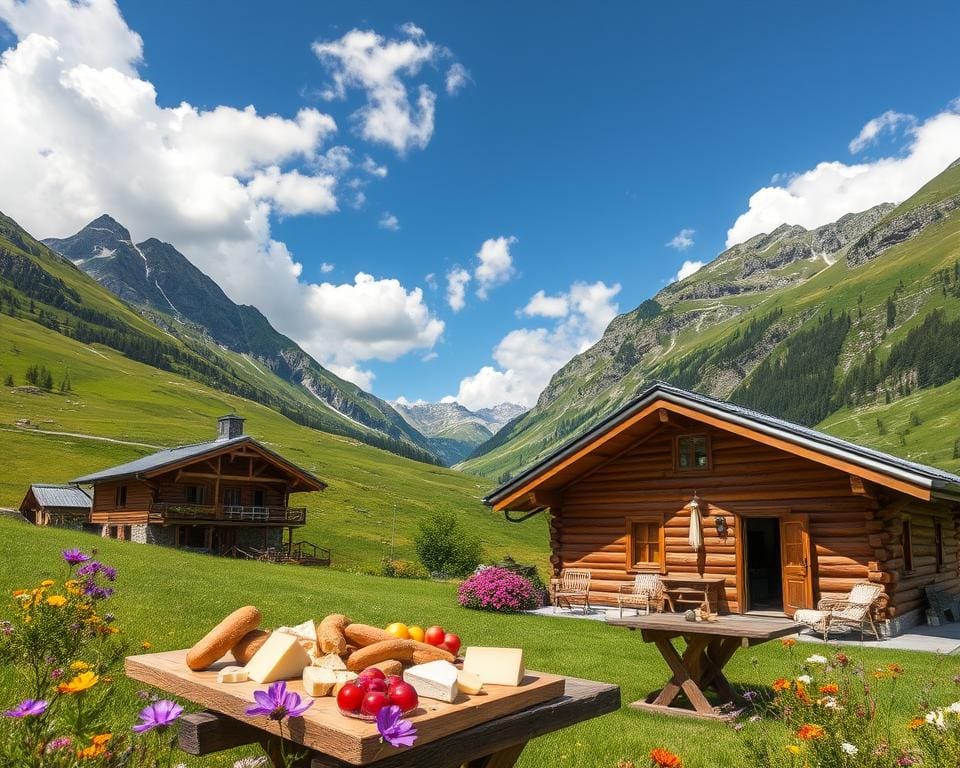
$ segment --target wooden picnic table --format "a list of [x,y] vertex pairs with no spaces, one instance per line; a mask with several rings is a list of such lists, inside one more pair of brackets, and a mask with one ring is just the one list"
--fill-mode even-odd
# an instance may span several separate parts
[[[420,707],[408,716],[417,728],[418,737],[414,747],[398,749],[380,743],[375,724],[341,716],[332,697],[317,698],[304,716],[286,721],[283,732],[287,752],[306,752],[297,768],[346,768],[361,765],[377,768],[460,768],[512,768],[528,740],[620,709],[619,687],[611,684],[528,671],[519,687],[486,686],[479,696],[462,696],[453,704],[423,699]],[[191,672],[184,664],[185,650],[128,657],[124,666],[127,676],[208,708],[204,711],[180,717],[179,748],[191,755],[205,755],[247,744],[263,744],[274,766],[280,766],[278,723],[265,717],[247,717],[243,711],[253,703],[253,691],[266,688],[254,683],[216,684],[216,673],[225,660],[202,672]],[[303,694],[300,680],[287,681],[289,690]]]
[[[721,604],[721,593],[725,580],[725,576],[693,575],[668,575],[662,577],[665,589],[673,605],[682,604],[699,607],[704,607],[708,612],[716,612],[713,610]],[[711,595],[714,599],[712,605]]]
[[[665,714],[711,719],[725,719],[729,714],[718,712],[716,707],[736,701],[736,693],[723,673],[723,668],[739,648],[746,648],[796,633],[796,625],[785,619],[738,616],[721,616],[715,621],[690,622],[681,614],[653,614],[626,618],[608,618],[606,623],[640,631],[643,642],[654,643],[672,672],[671,678],[663,688],[648,695],[645,700],[631,703],[631,707]],[[687,645],[681,656],[673,643],[676,638],[682,639]],[[717,704],[712,704],[705,694],[712,689],[717,695]],[[681,691],[694,709],[683,706],[678,700]]]

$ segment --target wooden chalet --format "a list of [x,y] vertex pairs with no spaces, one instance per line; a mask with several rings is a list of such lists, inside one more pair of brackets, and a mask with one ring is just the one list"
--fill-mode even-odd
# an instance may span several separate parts
[[298,561],[329,560],[329,553],[305,542],[293,543],[293,532],[306,523],[306,508],[291,505],[291,494],[324,490],[326,484],[242,432],[244,419],[234,415],[219,418],[217,440],[159,451],[131,462],[75,479],[72,483],[94,487],[89,521],[111,538],[201,550],[219,554],[254,556],[281,552]]
[[36,525],[72,528],[82,530],[88,525],[91,508],[91,498],[81,489],[72,485],[38,484],[31,485],[19,507],[20,513],[30,522]]
[[[792,615],[798,608],[814,607],[820,598],[844,595],[859,580],[885,585],[884,630],[893,635],[919,622],[926,607],[925,587],[932,584],[950,593],[960,593],[958,566],[958,513],[960,509],[960,477],[872,450],[720,400],[657,383],[635,399],[489,495],[484,502],[516,521],[541,511],[549,512],[553,575],[568,567],[591,570],[590,602],[615,604],[618,588],[638,573],[654,571],[668,577],[721,577],[720,612]],[[695,551],[689,538],[694,498],[702,518],[703,546]]]

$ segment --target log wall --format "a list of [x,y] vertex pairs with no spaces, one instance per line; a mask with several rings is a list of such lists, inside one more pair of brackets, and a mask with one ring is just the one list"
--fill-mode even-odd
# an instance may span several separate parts
[[[814,605],[819,598],[844,594],[858,581],[869,580],[884,583],[889,595],[890,615],[917,605],[924,578],[960,586],[957,577],[957,530],[948,507],[917,502],[907,512],[914,516],[914,573],[904,577],[897,570],[902,567],[902,553],[898,553],[899,524],[873,495],[853,492],[850,475],[719,430],[670,424],[591,473],[565,486],[560,503],[551,509],[550,532],[554,576],[567,566],[590,569],[592,601],[615,605],[618,586],[634,578],[627,566],[627,518],[640,514],[663,514],[667,573],[671,575],[702,574],[726,576],[722,611],[744,612],[738,587],[738,538],[742,516],[776,516],[783,513],[806,513],[810,522]],[[680,471],[674,467],[674,436],[685,433],[710,434],[712,465],[710,469]],[[696,491],[704,513],[704,550],[696,554],[688,544],[689,503]],[[942,574],[930,574],[934,515],[944,522],[945,562]],[[727,519],[729,530],[724,538],[718,537],[713,519],[719,514]]]
[[[146,523],[150,506],[154,500],[153,489],[144,482],[136,480],[128,480],[121,482],[105,482],[97,484],[94,488],[91,515],[91,522],[99,524],[125,525]],[[117,488],[123,485],[127,487],[126,505],[122,508],[116,508],[116,496]]]

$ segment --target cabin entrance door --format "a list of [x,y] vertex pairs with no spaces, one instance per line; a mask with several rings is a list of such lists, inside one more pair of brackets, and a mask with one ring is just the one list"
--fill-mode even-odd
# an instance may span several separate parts
[[784,607],[781,553],[781,522],[779,517],[751,517],[742,517],[744,569],[743,569],[746,612],[782,612]]
[[780,542],[782,566],[783,608],[787,616],[792,616],[799,609],[812,607],[812,571],[811,544],[808,515],[800,514],[788,514],[780,519]]

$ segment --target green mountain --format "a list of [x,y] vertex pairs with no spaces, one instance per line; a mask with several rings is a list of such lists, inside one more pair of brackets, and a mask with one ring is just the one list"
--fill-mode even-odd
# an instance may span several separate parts
[[928,402],[960,403],[960,184],[960,160],[899,206],[881,205],[812,230],[786,225],[730,248],[689,278],[672,284],[630,312],[613,319],[599,342],[558,370],[532,410],[504,428],[459,467],[503,481],[638,393],[649,381],[657,379],[724,398],[807,425],[818,425],[840,436],[952,470],[960,469],[960,410],[931,413]]
[[[218,286],[171,245],[153,238],[134,245],[128,230],[105,214],[69,238],[44,240],[44,244],[64,258],[59,260],[44,246],[34,242],[16,258],[30,258],[39,268],[48,270],[58,261],[70,262],[131,306],[157,330],[162,331],[164,342],[172,348],[171,337],[194,354],[177,369],[209,384],[274,407],[299,423],[366,442],[422,461],[439,462],[428,441],[388,404],[322,367],[289,338],[277,332],[256,307],[234,304]],[[81,277],[76,270],[66,269],[61,279],[65,291]],[[171,353],[163,352],[146,361],[163,367]],[[59,309],[77,319],[79,310],[68,303]],[[24,242],[30,238],[23,232],[10,234]]]

